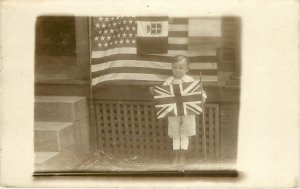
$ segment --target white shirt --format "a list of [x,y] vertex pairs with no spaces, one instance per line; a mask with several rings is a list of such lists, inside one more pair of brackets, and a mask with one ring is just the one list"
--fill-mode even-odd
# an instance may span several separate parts
[[[191,82],[195,80],[190,76],[186,75],[185,75],[183,77],[179,79],[174,77],[175,76],[172,76],[166,79],[167,80],[163,83],[164,87],[165,85],[176,84],[180,84],[186,82]],[[206,99],[207,97],[207,96],[204,90],[202,90],[202,98]]]
[[183,76],[183,77],[179,79],[174,77],[175,76],[172,76],[167,79],[166,80],[163,85],[178,84],[186,82],[191,82],[195,80],[190,76],[186,75]]

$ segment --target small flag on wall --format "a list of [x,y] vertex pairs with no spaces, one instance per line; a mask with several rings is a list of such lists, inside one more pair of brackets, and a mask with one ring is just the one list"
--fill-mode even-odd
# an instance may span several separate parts
[[188,82],[180,84],[176,84],[163,86],[154,86],[154,100],[157,118],[159,119],[171,116],[179,116],[194,115],[198,115],[202,113],[202,91],[201,82],[199,80],[192,82]]
[[[193,50],[189,49],[189,28],[193,28],[190,24],[198,24],[193,22],[189,23],[189,18],[172,18],[162,17],[160,21],[149,22],[146,20],[153,20],[152,17],[143,18],[137,17],[119,17],[114,16],[110,17],[91,17],[91,65],[92,86],[95,87],[105,83],[126,83],[150,81],[155,82],[162,82],[172,75],[172,65],[175,55],[185,55],[189,57],[190,61],[190,71],[187,73],[195,79],[199,79],[199,73],[202,73],[203,82],[218,82],[217,69],[217,54],[216,50]],[[153,47],[160,43],[161,46],[157,48]],[[139,26],[144,28],[139,31]],[[157,42],[152,45],[153,40]],[[147,42],[151,48],[147,47]],[[201,17],[196,19],[202,20]],[[156,36],[154,38],[148,36]],[[146,39],[152,38],[150,41]]]
[[168,51],[168,17],[138,17],[137,20],[137,37],[136,41],[137,45],[137,53],[140,54],[160,54],[167,53]]

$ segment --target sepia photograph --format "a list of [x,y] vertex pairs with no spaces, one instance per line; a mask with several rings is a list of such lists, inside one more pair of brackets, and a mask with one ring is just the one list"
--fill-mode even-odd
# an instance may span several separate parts
[[237,156],[240,80],[241,76],[240,41],[241,19],[237,17],[180,17],[158,16],[100,16],[96,17],[56,16],[43,15],[36,18],[35,32],[35,82],[34,131],[35,175],[57,172],[97,172],[102,173],[114,171],[121,173],[163,173],[180,173],[180,171],[222,174],[226,176],[237,176],[235,164]]
[[52,0],[35,1],[3,0],[0,4],[0,179],[1,187],[58,188],[138,188],[142,187],[163,188],[298,188],[300,179],[299,126],[300,107],[299,30],[299,2],[292,0],[279,1],[273,0],[214,0],[206,1],[180,0],[176,1],[126,0],[90,0],[86,1]]

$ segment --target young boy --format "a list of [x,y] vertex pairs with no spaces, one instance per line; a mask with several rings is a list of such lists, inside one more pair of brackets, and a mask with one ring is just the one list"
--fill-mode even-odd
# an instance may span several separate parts
[[[172,165],[185,165],[185,158],[186,154],[189,144],[189,137],[196,135],[196,124],[194,115],[190,115],[188,116],[174,116],[168,117],[168,133],[169,137],[173,139],[173,152],[174,152]],[[172,71],[173,75],[166,80],[163,85],[177,84],[187,82],[191,82],[195,80],[186,74],[189,70],[189,61],[188,57],[181,55],[174,56],[175,60],[172,66]],[[207,97],[205,92],[203,91],[202,95],[203,103],[204,103]],[[149,89],[152,90],[154,89]]]

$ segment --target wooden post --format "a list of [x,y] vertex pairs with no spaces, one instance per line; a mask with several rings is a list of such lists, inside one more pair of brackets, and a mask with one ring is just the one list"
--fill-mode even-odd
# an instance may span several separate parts
[[[226,30],[223,28],[223,37],[223,41],[226,41],[226,43],[223,43],[223,49],[224,47],[227,52],[229,48],[233,49],[232,54],[230,55],[227,54],[226,56],[231,56],[230,61],[230,63],[234,63],[234,68],[233,72],[228,79],[226,83],[227,86],[240,88],[239,87],[240,83],[241,71],[241,24],[241,19],[237,17],[226,17],[222,19],[224,22],[223,27],[226,27]],[[226,58],[226,61],[229,61],[228,58]],[[229,27],[231,29],[228,31]],[[225,57],[225,55],[222,56]]]

